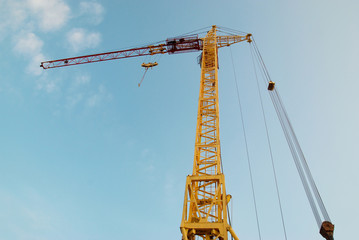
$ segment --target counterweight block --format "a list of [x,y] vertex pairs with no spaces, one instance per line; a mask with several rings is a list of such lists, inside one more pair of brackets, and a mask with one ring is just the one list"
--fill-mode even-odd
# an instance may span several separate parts
[[327,221],[324,221],[321,226],[320,233],[326,240],[334,240],[333,234],[334,232],[334,226],[331,222]]

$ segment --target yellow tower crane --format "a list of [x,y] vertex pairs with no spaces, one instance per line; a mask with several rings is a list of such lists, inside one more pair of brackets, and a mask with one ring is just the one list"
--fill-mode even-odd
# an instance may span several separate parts
[[[196,236],[205,240],[228,240],[228,231],[235,240],[239,240],[234,231],[228,222],[227,206],[232,196],[226,193],[225,180],[221,164],[219,121],[218,74],[218,49],[226,46],[245,41],[252,43],[252,34],[239,35],[233,34],[217,35],[218,29],[214,24],[204,37],[193,34],[168,39],[158,44],[136,48],[55,60],[42,62],[40,66],[45,69],[62,67],[97,62],[141,56],[148,56],[167,53],[171,54],[198,51],[202,51],[200,60],[201,66],[201,75],[198,108],[194,158],[192,175],[187,176],[185,190],[182,218],[180,228],[183,240],[195,240]],[[325,221],[321,227],[320,233],[328,240],[332,240],[334,227],[331,222]],[[156,62],[151,62],[140,65],[147,70],[159,64]],[[268,91],[274,91],[274,82],[269,80]]]
[[[246,41],[251,43],[251,33],[244,36],[236,35],[231,35],[217,36],[217,26],[213,26],[203,38],[193,35],[167,39],[165,43],[137,48],[118,51],[83,56],[42,62],[41,65],[44,69],[60,67],[132,57],[169,53],[169,54],[196,51],[202,51],[201,58],[201,77],[198,108],[195,149],[192,175],[188,176],[186,182],[182,219],[180,228],[183,236],[183,240],[192,240],[196,236],[202,237],[205,240],[215,239],[228,240],[228,230],[236,240],[238,240],[238,238],[229,224],[228,225],[227,205],[231,198],[231,195],[226,195],[225,178],[221,170],[221,163],[219,125],[218,84],[218,48],[229,46],[235,43]],[[147,69],[156,66],[157,63],[144,63],[141,65]]]

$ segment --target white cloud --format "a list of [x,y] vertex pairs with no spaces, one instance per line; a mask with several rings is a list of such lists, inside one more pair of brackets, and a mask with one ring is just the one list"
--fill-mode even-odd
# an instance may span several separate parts
[[70,7],[62,0],[0,0],[0,33],[3,35],[16,31],[22,30],[33,31],[37,28],[43,31],[52,31],[57,30],[64,26],[68,21],[70,17]]
[[81,16],[85,16],[89,23],[97,25],[102,22],[105,11],[104,7],[100,4],[96,2],[92,1],[93,2],[81,2],[80,5],[80,14]]
[[38,24],[41,29],[45,31],[57,30],[64,26],[69,19],[70,15],[70,7],[62,0],[27,0],[27,4],[29,8],[34,15],[38,20]]
[[2,0],[0,3],[0,39],[8,34],[9,30],[16,30],[20,27],[24,27],[29,28],[29,23],[26,23],[25,20],[28,16],[28,13],[24,7],[24,6],[23,2],[16,1]]
[[[101,41],[101,34],[98,32],[90,31],[83,28],[74,28],[66,34],[63,33],[63,27],[69,23],[70,18],[85,19],[82,25],[94,24],[98,24],[102,21],[105,11],[103,6],[95,1],[89,0],[90,1],[83,0],[76,3],[79,7],[76,16],[71,15],[71,10],[67,0],[0,0],[0,41],[7,38],[11,40],[13,53],[17,54],[18,60],[26,63],[25,72],[35,76],[41,76],[36,79],[35,86],[37,90],[49,93],[60,92],[60,87],[61,79],[52,77],[39,66],[42,61],[47,60],[44,50],[47,45],[39,32],[45,32],[50,40],[49,44],[55,45],[52,40],[56,35],[55,34],[65,35],[67,46],[76,52],[89,48],[95,48]],[[82,75],[74,78],[74,82],[68,85],[66,97],[67,107],[75,106],[81,103],[85,106],[92,107],[99,105],[103,101],[112,97],[103,86],[89,92],[90,75]],[[87,92],[81,88],[87,87]],[[51,35],[47,34],[51,31]],[[0,91],[4,91],[3,87]]]
[[42,74],[44,70],[40,66],[40,64],[43,60],[44,62],[45,56],[41,53],[35,54],[37,55],[32,56],[26,69],[27,72],[32,74],[38,76]]
[[29,32],[31,33],[22,34],[18,37],[14,48],[15,52],[25,55],[30,55],[30,56],[40,52],[42,48],[43,44],[43,42],[38,36],[33,33]]
[[72,49],[76,52],[89,48],[92,48],[97,47],[101,40],[101,34],[97,32],[89,32],[86,30],[82,28],[73,28],[67,35],[67,39],[68,43]]
[[42,54],[43,41],[35,34],[31,32],[29,33],[25,33],[21,34],[16,38],[15,42],[14,51],[19,54],[23,56],[24,56],[30,60],[28,65],[26,69],[30,73],[34,75],[41,75],[42,71],[43,70],[39,67],[39,63],[45,59],[43,52]]
[[5,38],[9,35],[12,39],[14,43],[13,51],[29,61],[26,72],[36,75],[41,75],[42,71],[39,66],[39,63],[45,59],[42,49],[44,43],[34,32],[39,28],[44,31],[53,30],[57,30],[65,24],[69,18],[70,8],[65,4],[63,0],[0,0],[0,39]]

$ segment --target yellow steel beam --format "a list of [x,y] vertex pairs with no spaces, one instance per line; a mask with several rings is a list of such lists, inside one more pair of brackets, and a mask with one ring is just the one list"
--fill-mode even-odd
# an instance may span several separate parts
[[228,240],[228,231],[237,240],[238,238],[229,224],[227,220],[227,204],[231,197],[226,194],[225,185],[225,179],[221,169],[221,162],[219,130],[218,78],[218,48],[231,45],[243,41],[251,42],[251,35],[241,36],[217,36],[216,26],[213,26],[211,30],[207,33],[206,37],[202,38],[203,44],[203,48],[201,64],[201,77],[198,108],[195,149],[192,175],[187,176],[183,209],[182,220],[180,229],[183,236],[182,240],[195,240],[196,236],[205,240]]

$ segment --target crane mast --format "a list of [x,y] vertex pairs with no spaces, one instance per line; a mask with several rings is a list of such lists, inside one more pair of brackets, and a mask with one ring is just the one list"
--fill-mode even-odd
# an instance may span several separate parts
[[212,28],[203,39],[203,46],[201,66],[201,78],[198,107],[195,147],[193,167],[192,175],[187,176],[185,188],[184,204],[181,224],[180,228],[182,233],[182,240],[194,240],[197,235],[204,240],[217,239],[228,240],[228,230],[236,240],[238,239],[230,225],[228,224],[227,205],[230,200],[231,196],[226,194],[225,185],[225,178],[221,168],[220,140],[219,133],[219,115],[218,92],[218,49],[216,31],[216,25]]

